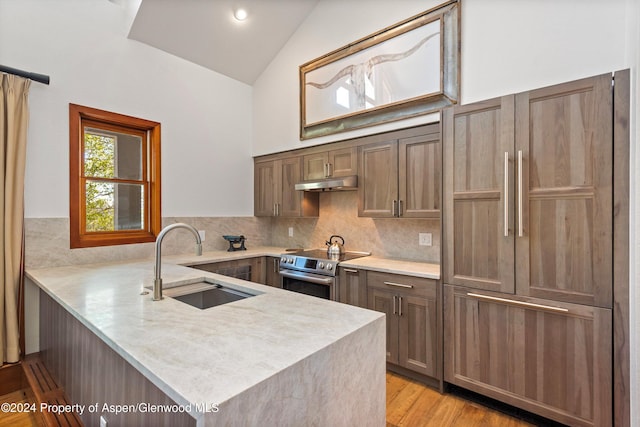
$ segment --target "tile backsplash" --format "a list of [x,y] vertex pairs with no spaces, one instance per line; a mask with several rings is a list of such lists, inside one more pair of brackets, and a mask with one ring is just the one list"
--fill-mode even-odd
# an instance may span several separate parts
[[[374,255],[392,258],[438,263],[440,259],[440,221],[432,219],[387,218],[383,219],[361,218],[357,216],[357,191],[343,191],[341,192],[328,192],[320,194],[320,216],[316,218],[278,218],[273,221],[271,241],[273,245],[287,247],[326,248],[325,243],[331,235],[339,235],[345,239],[345,250],[362,251],[370,251]],[[432,246],[419,246],[418,241],[418,233],[432,233]],[[289,237],[289,227],[293,227],[293,237]]]
[[[69,249],[69,218],[25,218],[25,264],[27,268],[40,268],[150,258],[154,257],[154,243],[135,244],[104,247]],[[272,218],[242,217],[163,217],[163,227],[176,222],[184,222],[206,232],[203,251],[224,250],[228,249],[228,242],[220,236],[242,234],[247,238],[247,246],[259,246],[270,245]],[[177,229],[166,235],[163,244],[163,254],[179,254],[194,251],[194,238],[188,230]]]
[[[203,244],[203,251],[226,250],[229,244],[221,235],[245,235],[247,247],[270,246],[313,248],[326,248],[325,243],[331,235],[339,235],[345,238],[345,250],[369,251],[376,255],[385,257],[438,263],[440,259],[440,220],[391,218],[383,219],[359,218],[357,214],[357,192],[353,191],[320,193],[320,216],[316,218],[209,217],[173,217],[163,218],[163,226],[178,222],[188,223],[200,230],[206,231],[206,238]],[[102,247],[75,249],[69,249],[69,218],[25,218],[25,263],[27,268],[37,268],[150,258],[154,255],[154,243]],[[163,254],[187,253],[194,250],[193,238],[188,231],[179,229],[167,235],[163,244]],[[432,233],[433,246],[418,246],[418,233]],[[289,228],[293,228],[293,237],[289,237]]]

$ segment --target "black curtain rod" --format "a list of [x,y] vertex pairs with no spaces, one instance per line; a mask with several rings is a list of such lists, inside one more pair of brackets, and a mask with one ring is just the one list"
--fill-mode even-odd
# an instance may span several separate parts
[[48,85],[50,81],[50,77],[46,75],[34,73],[29,72],[2,65],[0,65],[0,72],[8,73],[22,77],[41,83]]

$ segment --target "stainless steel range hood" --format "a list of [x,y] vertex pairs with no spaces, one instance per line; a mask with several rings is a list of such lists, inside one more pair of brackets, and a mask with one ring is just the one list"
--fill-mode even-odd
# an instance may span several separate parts
[[329,178],[311,181],[306,181],[301,183],[295,184],[295,190],[304,191],[329,191],[352,190],[357,190],[357,175],[343,177]]

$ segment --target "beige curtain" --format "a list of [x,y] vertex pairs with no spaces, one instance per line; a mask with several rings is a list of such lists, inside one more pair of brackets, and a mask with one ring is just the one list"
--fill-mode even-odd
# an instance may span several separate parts
[[23,239],[24,205],[24,180],[28,119],[28,95],[30,80],[3,73],[0,88],[0,136],[1,140],[0,153],[0,242],[4,242],[0,248],[0,277],[3,281],[0,285],[0,351],[2,355],[2,363],[14,363],[20,361],[19,326],[19,302],[22,271],[21,263]]

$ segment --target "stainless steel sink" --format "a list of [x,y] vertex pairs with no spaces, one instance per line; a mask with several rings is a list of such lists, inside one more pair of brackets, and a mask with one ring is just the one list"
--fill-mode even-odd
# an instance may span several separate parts
[[217,283],[211,279],[203,278],[190,283],[165,290],[165,295],[200,309],[205,309],[251,297],[255,295]]

